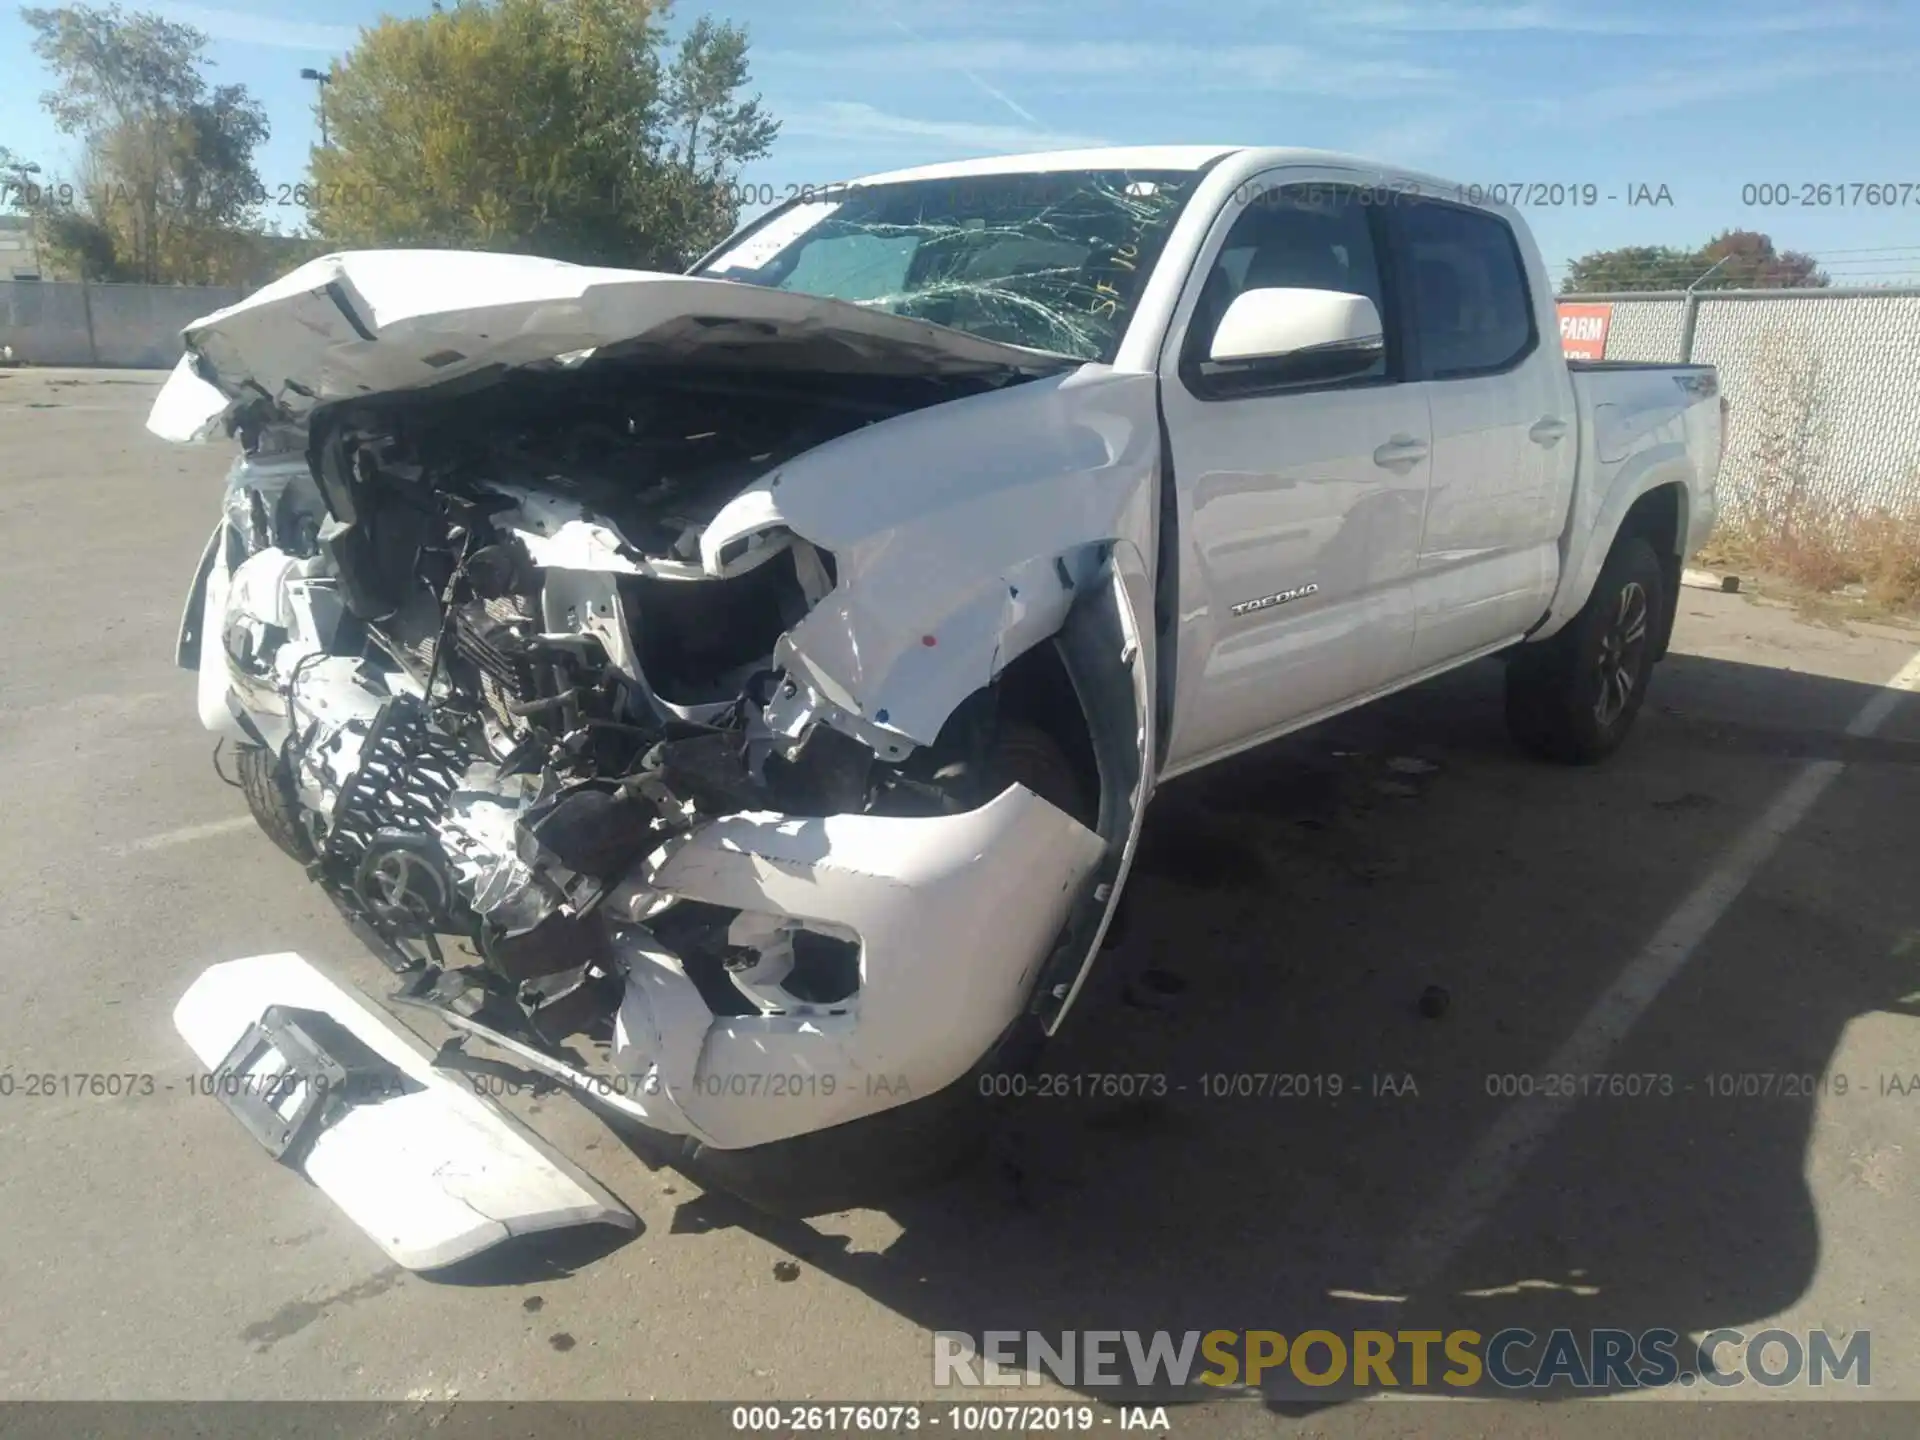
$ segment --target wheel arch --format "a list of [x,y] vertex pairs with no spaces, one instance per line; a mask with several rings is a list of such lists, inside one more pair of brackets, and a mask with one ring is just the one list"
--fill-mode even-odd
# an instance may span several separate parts
[[[1584,606],[1604,565],[1624,536],[1635,535],[1647,539],[1661,560],[1670,593],[1677,589],[1693,502],[1688,488],[1693,472],[1684,445],[1662,444],[1634,454],[1605,484],[1598,498],[1577,502],[1563,543],[1563,575],[1547,613],[1527,638],[1531,644],[1547,640],[1571,622]],[[1665,632],[1657,654],[1664,654]],[[1670,614],[1662,623],[1670,626]]]
[[1096,828],[1107,849],[1040,969],[1031,1007],[1049,1035],[1057,1031],[1081,989],[1109,931],[1138,846],[1145,810],[1153,788],[1155,755],[1153,595],[1150,569],[1131,543],[1115,543],[1099,583],[1084,586],[1060,631],[1043,647],[1045,658],[1025,656],[1002,672],[1002,681],[1011,680],[1002,702],[1055,736],[1076,765],[1088,765],[1099,796]]

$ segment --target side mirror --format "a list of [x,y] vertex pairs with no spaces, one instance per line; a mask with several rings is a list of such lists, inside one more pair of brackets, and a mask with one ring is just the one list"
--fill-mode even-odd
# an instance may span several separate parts
[[1225,370],[1257,369],[1281,378],[1302,380],[1331,379],[1365,372],[1385,353],[1382,321],[1372,299],[1348,292],[1299,288],[1259,288],[1243,292],[1230,304],[1213,337],[1209,361]]

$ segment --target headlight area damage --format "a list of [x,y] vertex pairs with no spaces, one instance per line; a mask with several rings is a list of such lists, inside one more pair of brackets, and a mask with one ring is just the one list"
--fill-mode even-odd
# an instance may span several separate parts
[[290,407],[317,384],[237,382],[215,326],[156,407],[155,427],[211,382],[251,451],[238,465],[182,631],[181,662],[199,671],[202,721],[240,741],[239,772],[255,814],[401,979],[401,997],[650,1128],[733,1152],[840,1125],[954,1085],[1015,1027],[1056,1025],[1097,948],[1136,840],[1151,747],[1150,583],[1155,456],[1150,387],[1009,349],[1023,363],[937,362],[868,343],[864,361],[835,371],[787,364],[779,344],[674,356],[645,345],[480,372],[456,383]]

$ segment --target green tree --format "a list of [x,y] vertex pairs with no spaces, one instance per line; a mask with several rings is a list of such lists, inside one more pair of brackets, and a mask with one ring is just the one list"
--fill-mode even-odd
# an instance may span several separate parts
[[666,178],[680,197],[678,223],[686,236],[677,259],[690,260],[730,233],[738,221],[737,191],[732,183],[742,162],[767,154],[778,134],[780,124],[763,110],[758,98],[741,99],[749,80],[745,32],[703,16],[687,31],[666,77],[664,109],[670,132]]
[[260,186],[252,155],[269,133],[264,111],[242,84],[210,87],[204,75],[206,35],[156,15],[83,5],[21,10],[36,52],[58,82],[41,100],[61,131],[82,138],[85,152],[77,179],[39,188],[34,206],[48,250],[89,278],[205,283],[230,278],[248,247],[245,233],[255,227]]
[[1573,261],[1569,267],[1562,290],[1569,293],[1603,293],[1681,288],[1706,267],[1694,265],[1694,252],[1667,246],[1634,246],[1614,250],[1594,252]]
[[1778,251],[1769,235],[1750,231],[1726,231],[1696,250],[1665,246],[1637,246],[1589,253],[1570,263],[1561,293],[1584,294],[1697,289],[1826,287],[1831,282],[1812,255],[1794,251]]
[[738,217],[732,182],[740,166],[767,153],[779,129],[757,97],[747,98],[746,36],[736,27],[701,19],[668,55],[665,0],[461,0],[418,19],[386,18],[366,31],[321,92],[330,144],[312,150],[309,218],[315,232],[335,245],[428,245],[526,251],[579,262],[660,268],[677,266],[726,234]]
[[1777,251],[1772,238],[1761,232],[1730,230],[1717,236],[1698,252],[1704,268],[1718,266],[1701,285],[1701,289],[1768,288],[1822,288],[1831,283],[1812,255],[1795,251]]

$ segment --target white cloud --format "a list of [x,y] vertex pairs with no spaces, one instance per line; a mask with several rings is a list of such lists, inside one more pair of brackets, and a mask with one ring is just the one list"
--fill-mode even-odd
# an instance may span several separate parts
[[1697,63],[1646,73],[1579,93],[1577,97],[1535,101],[1539,113],[1583,125],[1609,120],[1623,120],[1845,75],[1882,73],[1911,74],[1918,62],[1912,54],[1809,56],[1776,62],[1739,65]]
[[1128,41],[1041,41],[978,39],[847,46],[824,51],[770,50],[758,53],[756,63],[770,70],[780,66],[842,72],[853,70],[904,78],[933,71],[1034,77],[1064,89],[1074,82],[1161,83],[1174,76],[1183,86],[1325,94],[1382,86],[1437,88],[1452,80],[1448,71],[1417,62],[1388,59],[1346,59],[1294,45],[1205,46]]
[[1386,124],[1366,133],[1349,147],[1353,153],[1412,168],[1432,167],[1444,163],[1452,153],[1454,145],[1470,127],[1459,111],[1450,109],[1444,112],[1433,112]]
[[[1407,34],[1554,33],[1577,35],[1666,35],[1732,39],[1897,23],[1902,0],[1773,1],[1776,8],[1755,11],[1756,0],[1732,0],[1684,5],[1657,0],[1409,0],[1235,0],[1216,0],[1203,11],[1138,10],[1132,20],[1163,25],[1176,12],[1183,27],[1204,23],[1229,33],[1272,34],[1278,21],[1296,35],[1303,25],[1353,33],[1358,38],[1374,40]],[[904,8],[918,34],[964,41],[985,36],[1023,36],[1043,43],[1050,34],[1065,39],[1081,22],[1081,12],[1061,9],[1057,0],[913,0]],[[889,12],[881,0],[816,8],[804,18],[806,29],[821,37],[856,39],[872,36]],[[886,6],[901,7],[905,0],[886,0]]]
[[175,0],[148,0],[140,6],[178,23],[190,25],[219,41],[324,54],[341,54],[353,48],[360,32],[352,26],[288,20],[236,10],[185,3]]
[[[959,66],[959,73],[973,86],[1012,112],[1021,120],[1030,125],[1039,126],[1042,122],[1015,99],[970,68]],[[916,43],[925,44],[923,37],[876,0],[876,8],[880,9],[889,25]]]
[[789,109],[782,113],[782,136],[881,146],[941,147],[944,151],[988,154],[1090,147],[1109,143],[1101,136],[991,123],[924,119],[889,113],[862,102],[829,102]]
[[1057,0],[866,0],[862,3],[807,7],[806,13],[794,15],[812,33],[842,37],[870,37],[877,27],[905,11],[918,33],[969,34],[1047,31],[1059,27],[1064,13],[1071,24],[1072,12],[1063,12]]
[[1553,3],[1481,3],[1477,0],[1360,0],[1357,4],[1335,0],[1321,9],[1319,20],[1370,32],[1432,33],[1545,32],[1586,35],[1688,36],[1729,39],[1771,34],[1786,34],[1872,24],[1885,18],[1881,13],[1852,5],[1806,5],[1770,13],[1755,13],[1744,7],[1717,14],[1702,14],[1699,7],[1660,6],[1636,14],[1575,9]]

